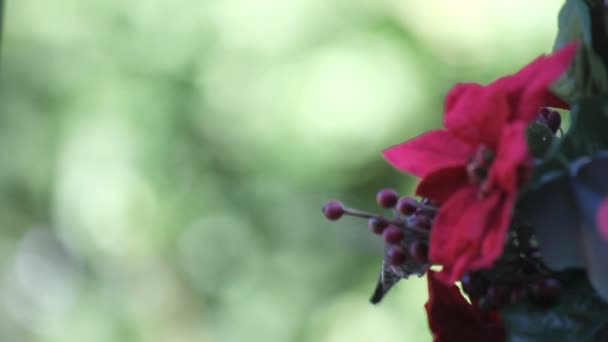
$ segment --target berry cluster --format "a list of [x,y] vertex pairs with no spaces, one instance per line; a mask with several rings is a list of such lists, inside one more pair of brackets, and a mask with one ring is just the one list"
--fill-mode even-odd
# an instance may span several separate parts
[[[532,227],[526,224],[513,222],[503,252],[492,268],[479,270],[465,274],[460,280],[464,291],[469,297],[472,303],[485,310],[495,310],[507,305],[527,300],[544,308],[556,304],[559,300],[561,284],[544,264],[537,247]],[[368,227],[373,234],[382,236],[386,245],[384,261],[390,268],[390,273],[400,278],[406,278],[412,274],[420,275],[427,271],[431,264],[428,257],[430,231],[438,209],[438,205],[424,198],[419,201],[412,197],[407,196],[401,197],[393,189],[384,189],[377,192],[376,199],[379,207],[393,211],[392,218],[346,207],[339,201],[330,201],[323,206],[322,211],[328,220],[337,220],[346,215],[368,219]],[[381,278],[380,293],[376,302],[388,291],[394,282],[390,279]]]
[[560,130],[561,124],[562,119],[560,113],[554,110],[544,107],[540,111],[536,122],[545,125],[555,134]]
[[516,304],[527,299],[541,307],[548,307],[558,303],[560,295],[561,284],[558,280],[552,277],[532,277],[527,281],[518,282],[502,283],[490,280],[484,272],[473,272],[462,277],[461,281],[464,292],[468,295],[472,302],[482,309],[489,310],[495,310],[500,308],[505,305]]
[[415,198],[406,196],[400,198],[396,191],[389,189],[383,189],[376,194],[376,201],[381,208],[392,210],[393,214],[391,218],[346,207],[339,201],[330,201],[321,209],[328,220],[336,220],[345,215],[367,218],[369,230],[374,234],[382,236],[386,244],[385,259],[392,266],[403,266],[407,264],[416,264],[417,268],[428,267],[428,237],[437,208],[431,201],[424,199],[418,202]]
[[515,304],[528,299],[537,306],[545,308],[553,305],[559,302],[561,285],[545,265],[539,252],[535,240],[532,227],[525,224],[513,223],[503,255],[491,270],[482,270],[466,274],[461,279],[462,289],[470,297],[471,301],[483,309],[494,310],[506,305]]

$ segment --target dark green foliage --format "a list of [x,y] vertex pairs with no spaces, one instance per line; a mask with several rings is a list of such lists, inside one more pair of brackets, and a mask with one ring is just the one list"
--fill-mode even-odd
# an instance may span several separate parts
[[579,227],[579,215],[576,209],[576,201],[572,193],[571,176],[566,173],[552,173],[545,175],[542,180],[542,185],[531,191],[522,203],[518,212],[534,227],[541,254],[546,264],[552,269],[561,270],[571,267],[584,267],[584,254]]
[[590,44],[592,35],[590,25],[591,20],[588,8],[583,0],[566,0],[566,1],[559,14],[558,22],[559,32],[553,49],[558,49],[570,41],[578,39],[582,39],[586,44]]
[[538,123],[533,123],[528,127],[527,132],[528,144],[531,152],[534,157],[539,158],[544,157],[551,147],[554,141],[555,136],[551,130],[545,125]]
[[587,342],[606,341],[608,337],[608,304],[602,301],[590,286],[583,271],[571,271],[558,274],[559,279],[563,285],[559,303],[551,308],[544,308],[531,302],[525,302],[505,308],[502,313],[508,336],[507,340],[514,342],[540,341],[555,342]]
[[600,236],[596,220],[596,212],[600,203],[608,194],[608,124],[608,76],[605,60],[606,33],[604,27],[604,9],[600,3],[577,0],[567,0],[560,14],[559,23],[560,31],[555,44],[557,48],[572,40],[578,40],[580,44],[575,60],[567,72],[553,87],[555,93],[571,104],[571,120],[570,127],[563,137],[544,144],[543,131],[534,124],[529,131],[532,153],[538,158],[534,176],[518,204],[518,213],[534,227],[541,254],[547,266],[556,271],[577,268],[581,271],[560,274],[563,286],[561,301],[556,307],[540,308],[532,300],[506,308],[503,312],[510,341],[603,341],[608,339],[608,254],[608,242]]

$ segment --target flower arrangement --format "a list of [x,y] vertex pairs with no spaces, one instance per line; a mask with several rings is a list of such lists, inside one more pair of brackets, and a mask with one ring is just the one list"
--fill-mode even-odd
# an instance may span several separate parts
[[[387,245],[377,286],[371,298],[372,303],[379,303],[397,282],[412,275],[427,275],[429,295],[426,310],[430,329],[436,341],[608,341],[608,184],[608,5],[600,1],[567,0],[559,15],[559,32],[553,54],[539,57],[514,74],[502,77],[487,85],[468,83],[456,84],[446,96],[443,117],[444,128],[429,131],[383,151],[384,158],[395,168],[421,178],[414,197],[401,197],[392,189],[379,190],[376,198],[380,207],[392,210],[391,217],[345,207],[340,201],[330,201],[322,209],[327,219],[336,220],[345,215],[367,218],[370,231],[382,236]],[[568,130],[562,130],[562,113],[571,115]]]

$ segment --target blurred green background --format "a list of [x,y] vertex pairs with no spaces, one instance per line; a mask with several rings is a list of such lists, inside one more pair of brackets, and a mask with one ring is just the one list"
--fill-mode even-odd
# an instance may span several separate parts
[[368,304],[380,266],[382,246],[361,221],[346,219],[333,224],[322,219],[320,208],[327,199],[340,198],[350,205],[373,210],[376,189],[390,186],[409,193],[415,180],[393,170],[380,156],[380,150],[440,124],[443,94],[457,81],[486,82],[517,69],[537,55],[551,50],[560,0],[459,0],[207,0],[155,1],[9,0],[5,9],[0,82],[0,341],[104,342],[109,341],[334,341],[430,341],[423,305],[427,297],[424,278],[400,283],[379,307]]

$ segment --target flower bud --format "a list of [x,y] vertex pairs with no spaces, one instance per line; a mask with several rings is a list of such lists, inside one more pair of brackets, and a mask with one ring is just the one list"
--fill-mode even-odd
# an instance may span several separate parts
[[328,202],[323,206],[322,211],[325,216],[328,220],[337,220],[343,216],[344,212],[344,207],[342,203],[339,201],[333,200]]

